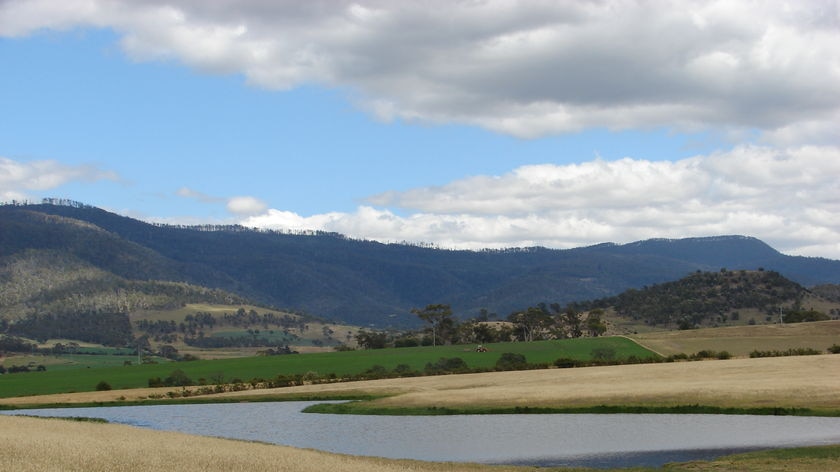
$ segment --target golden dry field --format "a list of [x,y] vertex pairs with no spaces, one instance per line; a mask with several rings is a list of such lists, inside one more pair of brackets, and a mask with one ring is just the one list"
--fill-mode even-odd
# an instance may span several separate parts
[[627,336],[645,347],[665,356],[680,353],[690,354],[703,350],[727,351],[734,356],[748,356],[751,351],[756,350],[764,351],[775,350],[782,351],[793,348],[811,348],[823,351],[834,344],[840,344],[840,320],[818,322],[725,327],[675,331],[663,331],[643,333]]
[[147,430],[121,425],[78,422],[63,420],[0,416],[0,469],[18,472],[69,471],[90,472],[145,471],[273,471],[322,472],[326,470],[354,472],[413,471],[415,472],[492,470],[500,472],[536,470],[532,468],[492,467],[466,464],[438,463],[358,457],[274,445],[187,435],[178,433]]

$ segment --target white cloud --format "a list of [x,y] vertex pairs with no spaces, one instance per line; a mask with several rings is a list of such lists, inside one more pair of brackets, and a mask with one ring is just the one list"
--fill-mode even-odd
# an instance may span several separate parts
[[502,176],[476,176],[437,187],[421,188],[375,196],[369,200],[375,206],[362,206],[353,213],[334,213],[304,217],[285,211],[272,210],[242,221],[248,226],[278,229],[334,231],[356,237],[392,242],[397,241],[427,242],[455,248],[541,246],[567,248],[612,241],[621,243],[656,237],[739,234],[759,237],[780,250],[795,254],[818,255],[840,259],[840,199],[840,148],[806,146],[779,151],[768,147],[742,146],[728,152],[694,157],[674,162],[655,162],[628,158],[611,162],[600,160],[581,164],[524,166]]
[[379,0],[283,2],[264,0],[150,0],[142,2],[123,0],[8,0],[0,4],[0,36],[22,36],[44,28],[65,29],[80,26],[112,28],[122,35],[121,43],[126,52],[138,60],[173,59],[209,72],[242,74],[250,83],[279,90],[314,83],[350,90],[359,105],[385,119],[467,123],[523,137],[574,131],[594,126],[616,129],[659,127],[694,129],[725,129],[730,133],[760,129],[766,142],[789,146],[816,140],[822,144],[839,144],[836,130],[840,108],[840,5],[830,0],[785,3],[718,0],[694,2],[627,2],[623,1],[557,2],[461,1],[388,2]]
[[[236,217],[241,218],[257,215],[264,212],[268,209],[268,205],[264,201],[252,196],[237,196],[226,198],[207,194],[188,187],[182,187],[176,191],[176,196],[195,200],[201,203],[213,205],[223,203],[225,204],[225,208],[228,212]],[[181,224],[188,224],[189,218],[174,218]],[[166,219],[157,219],[158,222],[170,222]]]
[[18,161],[0,156],[0,200],[24,200],[30,198],[32,192],[38,192],[57,188],[67,183],[76,181],[91,182],[102,180],[119,180],[115,173],[98,169],[91,165],[74,166],[62,164],[53,160]]
[[254,197],[248,196],[237,196],[229,199],[226,205],[226,207],[229,212],[241,217],[258,214],[264,212],[268,208],[266,203]]

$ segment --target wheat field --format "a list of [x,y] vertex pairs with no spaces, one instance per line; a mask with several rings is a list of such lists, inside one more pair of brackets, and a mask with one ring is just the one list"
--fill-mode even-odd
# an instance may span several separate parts
[[629,337],[647,348],[665,356],[680,353],[690,354],[703,350],[728,351],[734,356],[748,356],[751,351],[756,350],[762,351],[777,350],[783,351],[793,348],[810,348],[824,351],[834,344],[840,344],[840,321],[833,320],[829,321],[804,323],[722,327],[675,331],[664,331],[636,334]]
[[145,430],[129,426],[10,416],[0,416],[0,469],[18,472],[74,471],[85,472],[154,471],[168,470],[187,472],[267,471],[322,472],[326,470],[356,472],[410,471],[414,472],[523,471],[535,469],[516,467],[493,467],[469,464],[435,463],[404,460],[392,460],[344,455],[266,444],[187,435],[179,433]]

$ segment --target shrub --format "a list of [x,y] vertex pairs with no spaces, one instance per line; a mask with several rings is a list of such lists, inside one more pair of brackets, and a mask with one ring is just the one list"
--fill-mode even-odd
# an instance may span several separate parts
[[103,380],[98,383],[97,382],[96,388],[95,386],[96,391],[108,391],[112,390],[112,389],[111,385],[107,382]]
[[606,347],[602,347],[591,350],[591,355],[594,360],[601,361],[611,361],[615,359],[616,354],[615,349]]
[[574,359],[566,358],[558,358],[553,363],[556,367],[561,368],[569,368],[576,367],[580,363]]
[[165,379],[163,383],[167,386],[187,386],[195,384],[181,369],[176,369]]
[[462,358],[456,357],[454,358],[440,358],[435,364],[427,363],[425,367],[425,372],[430,375],[453,373],[463,373],[468,371],[469,369],[465,361]]
[[528,368],[528,366],[525,355],[520,354],[519,353],[507,353],[503,353],[497,361],[494,368],[501,371],[510,370],[522,370]]
[[792,348],[784,351],[775,350],[769,351],[763,351],[755,350],[750,353],[750,358],[775,357],[792,356],[815,355],[823,354],[821,351],[810,348]]
[[827,350],[829,353],[836,354],[840,354],[840,345],[836,344],[831,345]]
[[393,372],[400,377],[405,377],[414,376],[418,375],[418,372],[414,371],[409,365],[405,364],[400,364],[395,367]]

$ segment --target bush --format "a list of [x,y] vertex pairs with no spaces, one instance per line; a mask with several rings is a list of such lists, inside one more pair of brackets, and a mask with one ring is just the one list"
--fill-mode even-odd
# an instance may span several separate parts
[[393,372],[400,377],[404,377],[417,376],[418,372],[414,371],[409,365],[405,364],[400,364],[395,367]]
[[615,349],[606,347],[602,347],[591,350],[591,354],[592,358],[597,361],[611,361],[615,359],[616,355]]
[[174,386],[187,386],[194,385],[194,382],[180,369],[176,369],[163,381],[164,385],[169,387]]
[[840,354],[840,345],[836,344],[831,345],[827,350],[829,353],[836,354]]
[[453,373],[463,373],[469,371],[469,369],[465,361],[462,358],[456,357],[454,358],[440,358],[435,364],[427,363],[425,367],[425,372],[430,375]]
[[821,351],[810,348],[792,348],[784,351],[775,350],[769,351],[763,351],[755,350],[750,353],[750,358],[775,357],[792,356],[815,355],[823,354]]
[[103,380],[98,383],[97,382],[96,388],[95,386],[96,391],[108,391],[112,390],[112,388],[110,384]]
[[521,354],[507,352],[509,353],[503,353],[497,361],[494,368],[501,371],[512,370],[520,370],[527,369],[528,365],[525,356]]
[[579,365],[579,361],[573,359],[567,358],[559,358],[553,362],[554,365],[559,368],[570,368],[575,367]]

